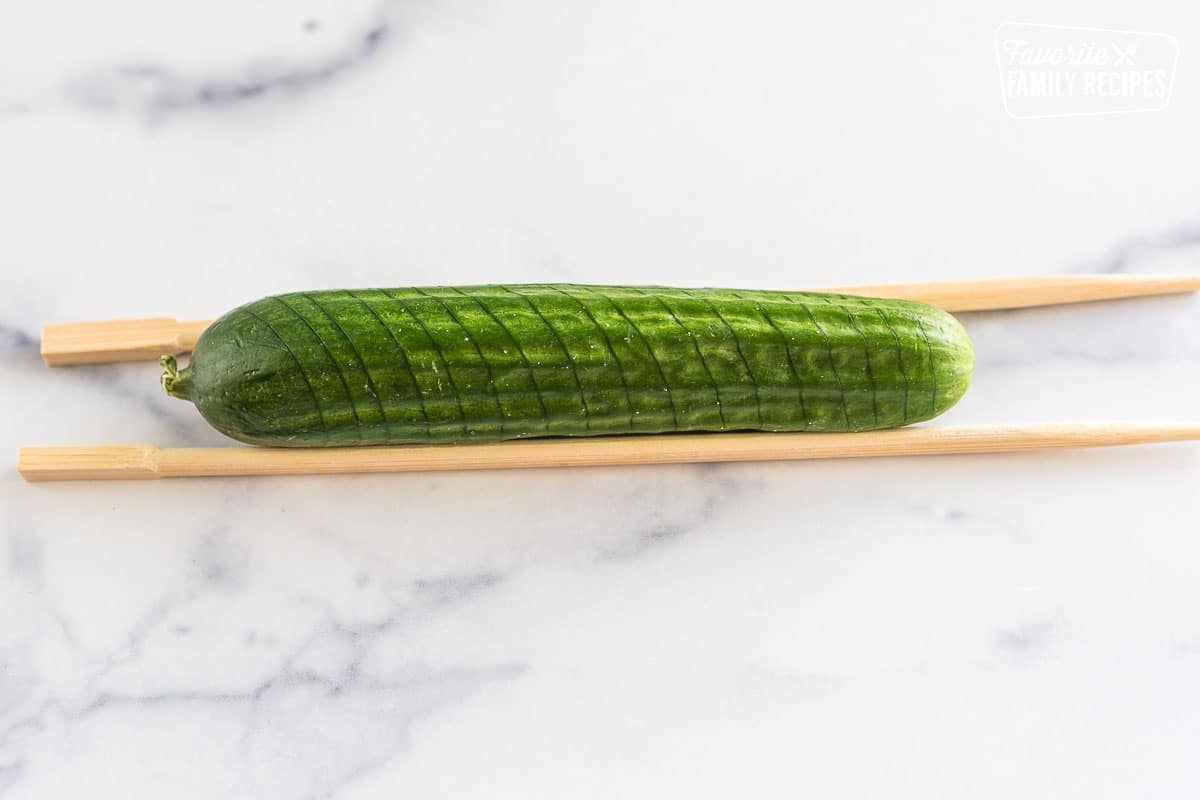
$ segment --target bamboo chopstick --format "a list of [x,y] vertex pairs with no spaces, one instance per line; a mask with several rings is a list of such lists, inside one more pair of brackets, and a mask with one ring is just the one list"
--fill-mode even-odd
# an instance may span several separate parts
[[1200,275],[1100,275],[1031,276],[921,283],[842,287],[828,291],[877,297],[887,297],[920,301],[953,312],[1010,309],[1200,291]]
[[68,323],[47,325],[42,328],[41,353],[47,365],[58,366],[148,360],[156,360],[165,354],[178,354],[190,352],[204,329],[211,325],[211,320],[180,321],[170,317]]
[[[1200,275],[1077,275],[1073,276],[1037,276],[887,285],[838,287],[820,291],[914,300],[928,303],[950,311],[994,310],[1188,292],[1200,290]],[[86,322],[48,325],[43,328],[41,350],[45,362],[51,366],[159,359],[162,354],[176,355],[190,351],[211,320],[178,321],[168,317],[159,318]]]
[[150,445],[55,447],[25,447],[19,451],[17,469],[27,481],[124,480],[183,477],[402,472],[811,459],[1004,452],[1200,440],[1200,424],[1045,423],[1020,425],[928,426],[859,433],[744,433],[657,435],[513,441],[494,444],[326,448],[267,448],[253,447],[161,448]]

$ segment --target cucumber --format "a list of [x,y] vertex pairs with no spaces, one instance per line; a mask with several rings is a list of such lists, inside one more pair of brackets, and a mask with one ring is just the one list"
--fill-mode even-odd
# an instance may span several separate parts
[[930,419],[952,406],[969,387],[973,362],[973,345],[960,324],[948,313],[920,303],[825,294],[751,290],[550,284],[321,291],[270,296],[231,311],[204,330],[185,369],[164,356],[163,385],[168,394],[194,402],[205,419],[224,435],[252,444],[299,447],[478,442],[535,437],[702,431],[859,431],[895,427]]

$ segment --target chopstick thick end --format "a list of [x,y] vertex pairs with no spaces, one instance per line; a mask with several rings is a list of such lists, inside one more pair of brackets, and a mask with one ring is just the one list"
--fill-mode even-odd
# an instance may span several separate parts
[[191,350],[208,321],[179,321],[173,318],[157,318],[99,321],[48,325],[43,327],[41,349],[42,358],[49,366],[59,366],[130,361],[154,360],[165,354],[180,354]]
[[18,450],[17,471],[28,482],[42,482],[88,480],[127,480],[154,479],[159,477],[158,460],[160,448],[150,445],[114,446],[24,447]]

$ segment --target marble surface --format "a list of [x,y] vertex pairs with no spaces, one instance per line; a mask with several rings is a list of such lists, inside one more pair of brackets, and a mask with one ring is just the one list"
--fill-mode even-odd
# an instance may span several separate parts
[[[1196,797],[1200,787],[1200,525],[1200,449],[1172,446],[1011,456],[495,473],[32,486],[0,473],[0,795],[5,798],[778,797]],[[0,35],[0,436],[10,460],[19,444],[123,443],[219,444],[191,406],[161,395],[155,364],[49,370],[38,359],[38,329],[44,322],[168,314],[204,318],[268,292],[323,287],[537,280],[785,287],[1030,273],[1195,271],[1200,263],[1198,9],[1189,3],[955,3],[939,0],[907,13],[877,5],[549,0],[344,2],[47,3],[5,6]],[[1195,420],[1200,389],[1200,299],[1183,297],[962,317],[978,346],[977,382],[946,422],[1088,419]],[[1004,114],[992,32],[1007,19],[1167,32],[1180,43],[1175,90],[1165,110],[1142,114],[1017,121]]]

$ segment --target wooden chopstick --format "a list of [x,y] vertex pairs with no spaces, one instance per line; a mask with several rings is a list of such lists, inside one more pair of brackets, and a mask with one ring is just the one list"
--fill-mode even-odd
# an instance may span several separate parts
[[[1200,290],[1200,275],[1077,275],[1073,276],[1037,276],[887,285],[837,287],[820,291],[914,300],[928,303],[953,312],[1018,308],[1177,293]],[[178,321],[168,317],[159,318],[86,322],[48,325],[43,328],[41,350],[45,362],[51,366],[159,359],[162,354],[176,355],[190,351],[211,320]]]
[[156,360],[166,353],[175,355],[190,352],[203,331],[211,324],[211,320],[180,321],[170,317],[140,319],[95,321],[45,325],[42,330],[41,353],[46,365],[60,366],[150,360]]
[[403,472],[814,459],[948,454],[991,453],[1200,440],[1200,424],[1142,424],[1050,423],[1039,424],[914,427],[862,433],[744,433],[656,435],[514,441],[490,444],[327,448],[268,448],[252,447],[162,448],[150,445],[54,447],[26,447],[19,450],[17,468],[26,481],[127,480],[185,477]]
[[1011,309],[1190,292],[1200,290],[1200,275],[1099,275],[1033,276],[921,283],[842,287],[823,291],[878,297],[887,297],[920,301],[953,312]]

